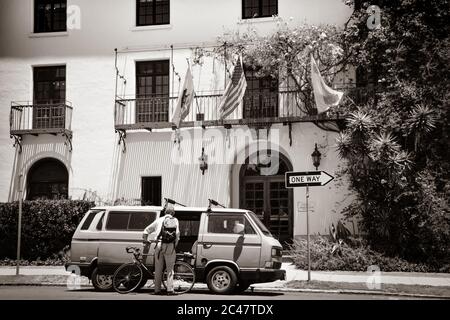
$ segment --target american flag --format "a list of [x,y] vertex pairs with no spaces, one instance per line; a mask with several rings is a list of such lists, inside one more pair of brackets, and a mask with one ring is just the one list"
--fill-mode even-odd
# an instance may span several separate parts
[[226,117],[234,111],[241,102],[245,93],[247,85],[242,65],[242,58],[240,58],[235,67],[232,74],[231,79],[227,86],[219,104],[220,118],[222,119]]

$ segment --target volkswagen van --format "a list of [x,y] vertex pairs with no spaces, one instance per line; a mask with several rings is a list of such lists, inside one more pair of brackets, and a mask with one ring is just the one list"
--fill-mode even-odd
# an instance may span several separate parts
[[[175,217],[179,220],[180,238],[176,252],[191,252],[194,257],[191,263],[196,273],[196,282],[205,283],[213,293],[226,294],[247,289],[251,284],[285,279],[285,271],[281,269],[282,263],[282,247],[278,240],[274,238],[265,226],[253,212],[247,210],[226,208],[200,208],[175,206]],[[96,290],[110,290],[112,286],[112,275],[121,264],[132,261],[126,250],[127,246],[143,246],[142,231],[161,214],[163,207],[149,206],[111,206],[111,207],[94,207],[86,213],[73,235],[71,246],[71,261],[65,265],[67,270],[78,270],[80,274],[89,278]],[[153,261],[154,247],[151,246],[145,259],[145,264],[152,267]]]

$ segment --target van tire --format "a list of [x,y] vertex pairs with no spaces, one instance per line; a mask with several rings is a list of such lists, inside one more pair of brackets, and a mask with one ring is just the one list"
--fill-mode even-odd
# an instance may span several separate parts
[[237,282],[237,276],[234,270],[227,266],[217,266],[210,270],[207,275],[207,283],[209,290],[216,294],[230,294],[235,290]]
[[[109,275],[99,274],[99,271],[97,267],[95,267],[91,275],[91,280],[94,287],[96,291],[112,291],[113,289],[112,279],[113,275]],[[109,281],[107,278],[104,277],[109,277],[110,279]]]

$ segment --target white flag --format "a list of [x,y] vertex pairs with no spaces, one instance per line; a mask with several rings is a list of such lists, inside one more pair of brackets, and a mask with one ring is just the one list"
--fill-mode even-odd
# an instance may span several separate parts
[[311,79],[315,100],[316,106],[319,114],[327,111],[330,107],[337,106],[340,102],[343,96],[343,92],[337,91],[329,87],[325,82],[321,75],[315,60],[311,53]]
[[192,104],[194,99],[195,93],[194,91],[193,80],[190,68],[188,67],[185,78],[181,93],[178,97],[176,107],[172,119],[172,123],[178,128],[179,128],[181,121],[185,119],[189,113]]

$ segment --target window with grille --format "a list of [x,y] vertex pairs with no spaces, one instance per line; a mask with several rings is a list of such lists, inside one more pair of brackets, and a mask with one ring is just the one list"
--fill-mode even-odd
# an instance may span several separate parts
[[170,22],[170,0],[136,0],[136,26],[158,25],[169,24]]
[[142,61],[136,63],[136,123],[151,122],[168,122],[169,96],[169,60],[162,60],[160,61]]
[[257,18],[266,17],[270,17],[278,14],[278,0],[242,0],[242,18],[245,19]]
[[162,193],[161,192],[161,177],[142,177],[142,188],[141,201],[142,205],[147,205],[160,206],[161,204]]
[[35,0],[34,5],[34,33],[53,32],[59,32],[67,30],[66,24],[67,18],[67,0]]
[[35,67],[33,70],[33,107],[33,129],[44,129],[65,128],[65,93],[66,89],[65,86],[66,70],[65,66],[52,66],[50,67]]

